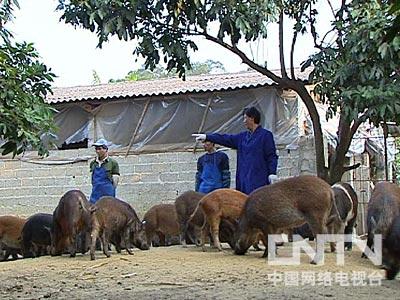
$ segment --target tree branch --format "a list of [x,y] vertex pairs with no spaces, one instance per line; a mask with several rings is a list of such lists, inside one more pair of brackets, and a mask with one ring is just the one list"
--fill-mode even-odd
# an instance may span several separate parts
[[[343,16],[344,12],[346,9],[346,0],[342,0],[340,9],[338,11],[335,16],[335,20],[339,20],[344,23],[344,19]],[[338,36],[336,40],[339,47],[339,49],[341,49],[343,48],[343,44],[342,40],[343,38],[343,34],[341,29],[338,29],[337,32]],[[336,29],[338,28],[336,27],[335,27]]]
[[331,10],[332,14],[335,18],[336,20],[336,15],[330,0],[327,0],[329,6]]
[[368,108],[363,114],[356,119],[354,121],[351,127],[350,132],[350,136],[353,137],[355,133],[358,129],[361,124],[367,120],[368,116],[368,110],[369,112]]
[[253,61],[248,58],[247,55],[236,47],[228,44],[222,41],[215,37],[210,35],[206,32],[202,33],[202,34],[206,39],[218,44],[223,47],[227,49],[241,58],[243,63],[247,64],[248,66],[271,79],[278,84],[282,85],[286,85],[286,83],[284,79],[278,76],[266,68],[261,66],[257,64]]
[[280,11],[279,22],[279,46],[280,60],[281,72],[282,78],[288,78],[286,70],[285,62],[284,57],[284,51],[283,32],[283,18],[284,14],[283,13],[283,8],[281,12]]
[[324,50],[322,46],[322,44],[318,44],[317,39],[317,32],[315,28],[315,19],[312,18],[312,7],[310,4],[310,14],[308,19],[310,26],[311,34],[313,38],[314,46],[316,48],[322,51]]
[[351,166],[347,166],[343,167],[344,173],[351,170],[355,169],[361,166],[361,164],[359,163],[357,163]]
[[293,36],[291,48],[290,57],[290,65],[291,77],[294,81],[296,78],[295,79],[294,64],[294,50],[298,32],[296,30]]

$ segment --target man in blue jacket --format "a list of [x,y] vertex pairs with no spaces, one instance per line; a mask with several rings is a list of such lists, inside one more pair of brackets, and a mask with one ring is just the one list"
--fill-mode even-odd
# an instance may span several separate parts
[[207,153],[202,156],[198,159],[197,166],[196,178],[195,191],[200,192],[205,194],[217,189],[222,188],[230,188],[230,182],[229,159],[226,154],[220,151],[218,153],[215,148],[215,144],[209,141],[204,141],[203,147]]
[[261,114],[255,107],[251,107],[244,110],[243,116],[245,125],[247,130],[237,134],[219,134],[215,133],[209,134],[193,134],[197,141],[202,141],[207,140],[218,144],[232,148],[237,150],[236,189],[246,194],[250,194],[254,190],[260,187],[277,181],[277,165],[278,157],[276,153],[276,149],[274,139],[271,132],[261,127],[260,122]]

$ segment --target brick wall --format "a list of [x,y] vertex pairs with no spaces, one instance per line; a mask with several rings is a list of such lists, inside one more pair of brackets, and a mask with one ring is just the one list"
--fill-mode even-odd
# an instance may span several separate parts
[[[89,168],[89,161],[77,162],[72,164],[54,165],[39,164],[13,159],[0,159],[0,215],[9,214],[29,215],[39,212],[52,212],[63,194],[70,189],[80,189],[89,197],[91,188]],[[141,217],[145,211],[153,205],[162,202],[173,202],[178,195],[190,189],[194,189],[194,182],[197,158],[205,153],[200,150],[196,153],[190,152],[176,152],[122,156],[112,156],[119,162],[121,177],[116,196],[127,201],[136,209]],[[303,174],[310,174],[315,173],[315,159],[312,139],[300,139],[300,149],[287,151],[279,148],[278,176],[282,178]],[[94,156],[94,149],[80,149],[76,150],[53,151],[48,159],[63,158],[73,159],[81,157]],[[230,160],[232,182],[231,187],[235,187],[236,155],[235,150],[226,150]]]

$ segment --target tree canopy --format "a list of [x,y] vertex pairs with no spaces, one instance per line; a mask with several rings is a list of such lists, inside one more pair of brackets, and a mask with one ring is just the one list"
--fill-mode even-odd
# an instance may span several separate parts
[[344,16],[337,19],[337,27],[342,28],[339,33],[335,42],[324,47],[320,47],[321,51],[311,57],[303,66],[307,66],[311,63],[315,66],[311,75],[316,85],[315,91],[319,94],[323,102],[327,102],[330,107],[330,115],[339,111],[350,120],[356,120],[362,115],[362,121],[367,119],[377,125],[382,121],[389,121],[400,122],[400,84],[399,79],[400,73],[400,36],[396,36],[390,41],[386,41],[387,29],[392,21],[389,15],[389,7],[376,1],[353,1]]
[[14,156],[28,149],[37,149],[40,155],[46,154],[47,150],[44,139],[40,138],[53,130],[53,110],[44,101],[47,94],[51,92],[50,85],[55,75],[42,63],[39,60],[39,56],[32,43],[22,42],[15,42],[12,36],[6,27],[8,21],[12,19],[13,6],[18,7],[18,3],[16,0],[10,1],[6,0],[0,4],[0,149],[3,156],[11,152]]
[[[168,71],[163,66],[159,65],[155,69],[151,70],[147,69],[143,66],[137,70],[131,71],[122,79],[110,79],[109,82],[132,81],[147,80],[163,78],[171,77],[176,76],[176,70]],[[204,62],[199,62],[191,63],[190,69],[185,71],[187,75],[194,75],[209,74],[213,72],[224,72],[225,68],[221,62],[212,60],[207,60]]]
[[[375,123],[386,119],[397,120],[400,111],[396,107],[399,103],[398,90],[399,60],[398,38],[393,38],[392,42],[384,40],[392,26],[386,20],[393,21],[395,14],[389,12],[389,2],[382,0],[371,0],[366,2],[366,8],[362,7],[361,1],[341,1],[339,9],[333,8],[331,1],[326,1],[331,10],[333,21],[329,32],[318,32],[317,15],[317,0],[287,0],[279,1],[257,0],[252,1],[222,0],[161,0],[155,1],[59,0],[58,9],[63,11],[62,19],[66,22],[89,30],[97,34],[100,46],[114,35],[123,40],[136,40],[138,45],[134,53],[145,58],[145,68],[152,70],[162,61],[167,64],[167,71],[176,69],[179,75],[183,77],[190,64],[190,52],[197,50],[197,45],[191,38],[200,36],[232,52],[251,68],[270,78],[282,87],[294,90],[301,98],[305,104],[311,117],[315,141],[317,173],[321,177],[331,182],[339,181],[344,172],[357,166],[344,166],[346,153],[348,149],[353,135],[362,122],[368,118]],[[294,56],[297,39],[301,34],[311,34],[314,40],[316,52],[303,66],[313,65],[315,69],[310,80],[317,84],[315,89],[330,106],[330,113],[342,113],[338,130],[338,143],[335,154],[331,159],[330,167],[326,169],[320,118],[313,98],[306,87],[311,81],[297,79],[294,70]],[[268,37],[268,26],[275,22],[280,30],[276,46],[279,50],[280,74],[273,73],[266,65],[259,64],[248,56],[239,46],[241,41],[245,43]],[[289,60],[284,54],[284,22],[293,23]],[[335,37],[332,42],[327,39],[332,33]],[[396,101],[393,107],[389,105],[392,100]],[[214,31],[212,24],[218,27]]]

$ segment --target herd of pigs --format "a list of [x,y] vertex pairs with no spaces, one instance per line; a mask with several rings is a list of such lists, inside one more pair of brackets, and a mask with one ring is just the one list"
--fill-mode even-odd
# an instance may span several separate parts
[[[222,251],[221,242],[228,243],[236,255],[244,255],[252,245],[258,251],[260,240],[265,248],[263,257],[268,256],[268,234],[288,233],[290,242],[292,234],[298,234],[305,238],[312,239],[320,234],[352,234],[356,225],[358,201],[356,193],[348,183],[338,183],[331,186],[317,177],[308,175],[289,178],[258,189],[247,195],[232,189],[218,189],[206,195],[189,190],[177,197],[174,204],[159,204],[154,206],[140,219],[130,204],[113,197],[103,197],[95,204],[90,203],[80,190],[67,191],[61,198],[53,214],[39,213],[26,219],[15,216],[0,216],[0,248],[3,260],[16,259],[21,256],[25,258],[51,254],[52,256],[68,254],[73,258],[78,251],[84,254],[89,251],[91,260],[95,259],[96,250],[102,249],[105,256],[110,257],[111,244],[119,254],[123,248],[131,255],[133,246],[146,251],[152,246],[162,246],[176,243],[185,246],[190,243],[201,247],[206,252],[205,242],[208,241],[216,248]],[[368,204],[367,224],[368,230],[367,246],[373,248],[374,234],[381,234],[383,238],[383,264],[388,279],[394,279],[400,268],[400,189],[395,183],[379,182],[375,187]],[[352,250],[352,242],[345,242],[345,249]],[[335,252],[335,243],[330,243],[331,251]],[[312,263],[318,263],[315,257]]]

